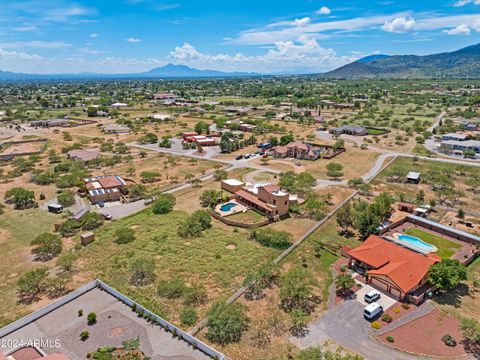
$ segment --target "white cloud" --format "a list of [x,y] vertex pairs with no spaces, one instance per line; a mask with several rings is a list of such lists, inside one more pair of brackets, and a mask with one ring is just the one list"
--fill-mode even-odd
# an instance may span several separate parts
[[462,24],[453,28],[445,30],[443,30],[443,32],[449,35],[470,35],[471,30],[470,29],[466,24]]
[[0,60],[6,60],[4,59],[11,60],[40,60],[43,58],[42,57],[36,54],[29,54],[24,52],[12,51],[7,51],[0,48]]
[[127,37],[126,41],[132,43],[136,43],[141,42],[141,39],[132,37],[128,38]]
[[36,30],[36,27],[34,26],[18,26],[20,27],[15,27],[14,30],[20,32],[28,32]]
[[275,43],[275,48],[268,50],[266,53],[258,55],[247,55],[239,53],[233,55],[225,54],[208,54],[200,52],[190,44],[186,43],[182,46],[176,47],[175,50],[170,52],[170,58],[175,62],[180,63],[202,69],[217,69],[225,71],[244,71],[266,73],[290,71],[295,72],[319,72],[332,69],[358,59],[360,55],[355,53],[350,56],[338,56],[334,50],[321,47],[315,39],[303,36],[295,42],[291,41],[281,41]]
[[462,7],[468,4],[471,4],[480,5],[480,0],[459,0],[453,5],[456,7]]
[[96,38],[99,37],[99,34],[94,33],[90,34],[91,39],[92,38]]
[[385,22],[382,27],[383,30],[387,32],[396,33],[405,33],[411,31],[415,28],[416,23],[415,19],[414,19],[410,17],[400,17],[398,18],[393,19],[395,20]]
[[64,41],[27,41],[21,42],[23,41],[17,41],[19,42],[0,43],[0,48],[21,48],[25,47],[30,48],[53,49],[66,48],[72,45]]
[[331,11],[328,7],[324,6],[323,5],[320,9],[315,12],[316,14],[323,15],[328,15],[332,12]]
[[92,55],[97,55],[105,53],[105,51],[93,49],[88,47],[81,47],[83,48],[79,48],[78,51],[84,53]]
[[268,27],[272,28],[277,27],[281,27],[290,26],[288,27],[294,26],[292,27],[301,26],[305,26],[311,22],[311,19],[308,17],[303,17],[305,18],[295,19],[291,21],[281,21],[269,24]]

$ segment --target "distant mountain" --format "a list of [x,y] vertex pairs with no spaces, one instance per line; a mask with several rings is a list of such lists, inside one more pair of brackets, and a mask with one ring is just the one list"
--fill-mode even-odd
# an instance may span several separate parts
[[168,64],[162,67],[155,68],[149,71],[140,73],[109,74],[97,73],[92,73],[56,74],[29,74],[4,71],[0,71],[0,80],[43,80],[66,79],[97,79],[120,78],[186,78],[209,77],[238,77],[257,76],[261,75],[256,73],[236,72],[225,72],[213,70],[201,70],[182,65]]
[[386,58],[390,57],[389,55],[379,54],[376,54],[368,56],[362,58],[356,61],[362,63],[367,63],[372,61]]
[[235,72],[225,72],[213,70],[201,70],[189,67],[190,66],[182,65],[168,64],[162,67],[155,68],[147,72],[142,73],[137,75],[151,77],[221,77],[244,76],[256,76],[260,75],[255,73]]
[[398,55],[394,56],[380,55],[373,55],[359,60],[322,75],[323,77],[332,78],[381,78],[379,77],[392,78],[480,78],[480,44],[476,44],[456,51],[423,56],[409,55]]

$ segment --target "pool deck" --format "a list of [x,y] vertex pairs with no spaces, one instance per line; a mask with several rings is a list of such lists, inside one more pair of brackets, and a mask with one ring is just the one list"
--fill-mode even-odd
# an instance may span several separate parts
[[407,229],[414,228],[423,231],[448,240],[462,246],[461,248],[457,250],[451,258],[459,261],[463,263],[465,259],[464,255],[471,256],[476,250],[475,246],[469,243],[462,241],[460,241],[447,235],[439,233],[433,230],[408,222],[406,222],[396,227],[391,229],[382,236],[388,236],[393,238],[394,233],[406,234]]
[[[235,200],[230,200],[230,201],[219,204],[215,207],[215,212],[221,216],[224,217],[238,213],[248,211],[247,207],[239,203]],[[232,203],[236,205],[229,210],[230,211],[225,211],[221,210],[221,207],[227,204],[232,204]]]

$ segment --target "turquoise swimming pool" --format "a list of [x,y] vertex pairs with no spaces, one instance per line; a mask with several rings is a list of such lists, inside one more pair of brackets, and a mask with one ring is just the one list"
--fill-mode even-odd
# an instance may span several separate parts
[[236,206],[238,205],[235,203],[225,203],[227,204],[223,204],[220,208],[220,211],[224,212],[228,212],[229,211]]
[[433,252],[437,250],[436,247],[416,237],[409,235],[405,234],[401,234],[398,236],[398,240],[405,243],[409,244],[414,247],[419,249],[423,252]]

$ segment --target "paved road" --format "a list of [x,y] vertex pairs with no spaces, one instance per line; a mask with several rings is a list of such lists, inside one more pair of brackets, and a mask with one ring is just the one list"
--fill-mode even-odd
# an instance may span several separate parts
[[308,325],[308,334],[302,338],[291,337],[290,341],[301,349],[303,349],[314,346],[321,346],[328,340],[332,339],[341,346],[359,354],[369,360],[407,360],[430,359],[428,358],[410,355],[385,346],[373,338],[370,334],[370,323],[363,318],[363,312],[364,306],[356,300],[346,300],[328,311],[321,317]]

